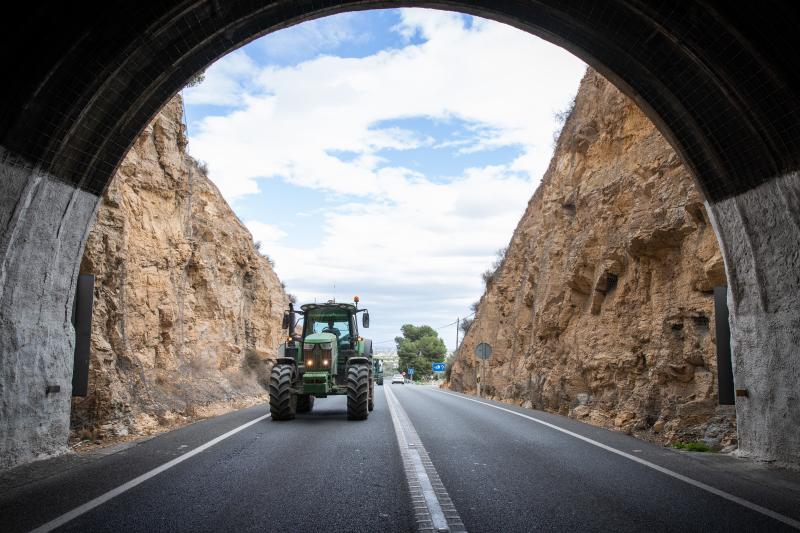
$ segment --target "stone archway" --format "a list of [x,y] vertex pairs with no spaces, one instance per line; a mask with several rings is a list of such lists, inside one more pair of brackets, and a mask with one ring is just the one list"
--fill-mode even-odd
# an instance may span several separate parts
[[[99,196],[135,137],[161,106],[196,72],[233,49],[265,33],[306,20],[349,10],[406,6],[432,7],[466,12],[509,23],[569,49],[615,83],[642,108],[680,154],[704,193],[726,259],[737,388],[747,391],[737,405],[741,450],[758,458],[796,463],[800,454],[800,354],[800,251],[800,114],[798,62],[793,52],[800,44],[797,13],[786,3],[746,6],[697,2],[650,4],[629,0],[592,4],[542,0],[382,1],[282,0],[254,3],[242,1],[184,0],[145,6],[88,2],[77,5],[35,3],[8,9],[0,56],[9,78],[0,90],[0,217],[4,230],[0,242],[0,444],[5,465],[56,449],[66,443],[73,334],[70,319],[73,289],[82,247]],[[60,385],[60,393],[45,394],[46,385]]]

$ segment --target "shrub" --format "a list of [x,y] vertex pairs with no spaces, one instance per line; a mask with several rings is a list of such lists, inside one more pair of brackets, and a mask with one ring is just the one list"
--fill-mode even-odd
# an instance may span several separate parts
[[712,450],[705,442],[701,441],[696,441],[686,442],[678,441],[673,444],[674,448],[688,451],[699,452],[708,452]]
[[455,362],[455,354],[450,354],[446,359],[445,364],[446,362],[446,367],[443,378],[445,382],[449,383],[450,381],[453,366]]
[[556,122],[556,128],[552,135],[552,146],[554,150],[556,147],[564,126],[567,120],[574,110],[575,104],[575,98],[565,108],[554,113],[554,118]]
[[198,72],[191,77],[186,83],[185,88],[190,88],[198,85],[205,80],[205,70]]
[[483,281],[487,289],[494,281],[498,272],[502,266],[505,259],[508,248],[504,247],[505,248],[498,249],[496,253],[496,258],[491,267],[482,274]]

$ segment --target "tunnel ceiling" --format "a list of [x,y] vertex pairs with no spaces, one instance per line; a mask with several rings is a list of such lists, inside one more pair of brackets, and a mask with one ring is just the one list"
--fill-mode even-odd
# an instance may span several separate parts
[[800,85],[797,52],[800,48],[799,16],[788,2],[733,2],[608,0],[603,2],[545,0],[409,1],[396,2],[315,0],[297,1],[166,0],[157,2],[31,2],[3,8],[5,21],[0,54],[5,70],[0,92],[0,144],[23,164],[39,166],[58,178],[95,193],[101,193],[136,136],[167,100],[183,87],[190,77],[226,53],[263,34],[310,19],[349,10],[407,6],[430,7],[460,11],[509,23],[568,49],[610,79],[639,104],[683,157],[709,200],[716,201],[745,192],[777,176],[800,169]]

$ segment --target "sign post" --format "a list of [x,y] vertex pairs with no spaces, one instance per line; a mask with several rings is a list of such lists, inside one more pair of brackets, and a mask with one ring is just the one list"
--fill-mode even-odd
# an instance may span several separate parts
[[475,380],[478,382],[477,387],[478,396],[481,397],[481,384],[484,384],[485,380],[485,361],[491,357],[492,351],[492,347],[488,343],[482,342],[477,345],[474,352],[476,357],[481,361],[480,368],[481,376],[479,380]]

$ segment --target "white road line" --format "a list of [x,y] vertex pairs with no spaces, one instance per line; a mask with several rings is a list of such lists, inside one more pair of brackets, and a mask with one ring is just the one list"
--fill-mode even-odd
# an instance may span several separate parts
[[456,532],[467,532],[416,431],[402,406],[397,399],[390,387],[384,387],[386,397],[404,465],[408,485],[415,511],[418,531]]
[[744,499],[678,473],[638,457],[619,450],[604,444],[540,419],[489,403],[465,396],[448,392],[438,389],[433,390],[454,397],[488,406],[529,420],[545,426],[578,439],[662,473],[730,501],[786,524],[800,531],[800,521],[776,512]]
[[49,532],[59,527],[121,494],[135,487],[153,477],[198,454],[241,431],[269,417],[270,413],[250,421],[170,461],[131,480],[108,492],[34,529],[30,533],[42,533]]

